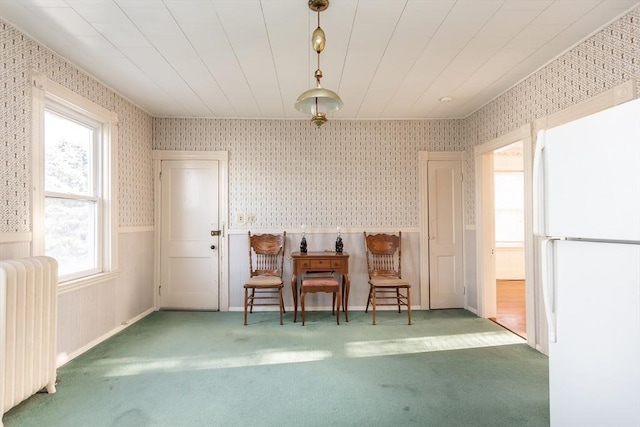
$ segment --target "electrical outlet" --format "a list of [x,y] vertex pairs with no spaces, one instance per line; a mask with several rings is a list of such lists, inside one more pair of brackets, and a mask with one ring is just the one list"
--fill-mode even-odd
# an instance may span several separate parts
[[242,211],[238,211],[235,216],[235,221],[237,225],[244,225],[247,221],[247,215],[246,213]]

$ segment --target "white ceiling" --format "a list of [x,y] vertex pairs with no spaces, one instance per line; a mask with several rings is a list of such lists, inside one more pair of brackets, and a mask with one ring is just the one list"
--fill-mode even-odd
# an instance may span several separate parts
[[[318,18],[307,6],[307,0],[0,0],[0,16],[43,44],[60,54],[155,116],[271,118],[305,118],[292,107],[298,95],[313,86],[316,57],[309,40]],[[345,105],[333,118],[379,119],[384,118],[458,118],[467,116],[574,45],[639,4],[639,0],[332,0],[329,8],[319,16],[328,42],[321,56],[322,85],[339,93]],[[453,97],[448,103],[438,101],[443,97]]]

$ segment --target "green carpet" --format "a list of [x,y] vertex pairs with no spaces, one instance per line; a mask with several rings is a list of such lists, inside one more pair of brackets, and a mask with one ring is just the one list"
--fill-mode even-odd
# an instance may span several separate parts
[[378,325],[372,327],[370,314],[350,312],[350,322],[337,325],[329,312],[308,312],[306,326],[292,323],[292,313],[285,314],[285,325],[279,326],[277,312],[250,314],[248,326],[243,326],[242,313],[156,312],[59,369],[57,394],[37,394],[4,415],[5,427],[48,426],[58,427],[113,426],[325,426],[549,426],[548,358],[529,347],[518,337],[489,321],[462,310],[414,311],[414,325],[407,326],[405,313],[378,312]]

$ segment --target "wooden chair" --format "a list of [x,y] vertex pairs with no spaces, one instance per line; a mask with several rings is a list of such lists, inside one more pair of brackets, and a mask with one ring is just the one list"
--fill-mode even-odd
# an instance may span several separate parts
[[412,323],[411,318],[410,283],[401,278],[401,231],[398,235],[388,234],[374,234],[368,235],[364,231],[365,243],[365,253],[369,278],[370,289],[365,312],[368,312],[369,304],[371,304],[373,311],[373,325],[376,325],[376,309],[380,306],[397,306],[399,314],[402,306],[406,306],[408,315],[408,325]]
[[249,231],[249,257],[250,277],[244,285],[244,325],[247,325],[247,312],[253,312],[253,306],[279,306],[280,318],[280,324],[283,324],[284,303],[283,298],[283,269],[286,238],[286,232],[279,235],[270,234],[254,235]]
[[308,293],[316,293],[321,292],[332,293],[332,314],[336,315],[337,324],[339,325],[340,307],[342,298],[340,284],[334,276],[311,276],[309,277],[303,277],[301,285],[301,302],[302,326],[305,326],[305,295]]

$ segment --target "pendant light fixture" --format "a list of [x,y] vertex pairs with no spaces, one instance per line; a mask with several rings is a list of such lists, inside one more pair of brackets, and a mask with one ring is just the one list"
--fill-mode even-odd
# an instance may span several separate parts
[[327,114],[337,111],[342,108],[343,103],[338,94],[328,89],[321,87],[320,81],[323,75],[320,66],[320,54],[324,49],[326,42],[325,32],[320,28],[320,12],[326,10],[329,5],[329,0],[309,0],[308,5],[311,10],[317,12],[318,25],[311,37],[312,46],[317,54],[317,61],[318,65],[314,75],[316,82],[316,87],[302,93],[298,98],[295,104],[295,108],[299,111],[312,115],[311,122],[319,126],[327,122]]

